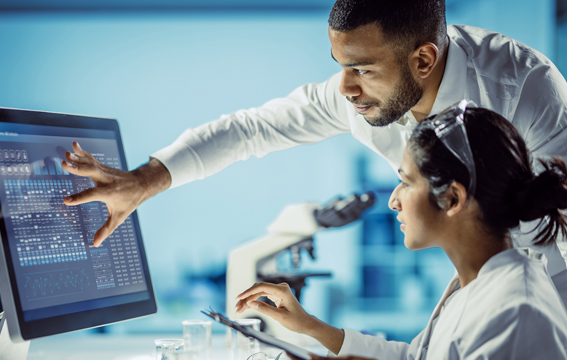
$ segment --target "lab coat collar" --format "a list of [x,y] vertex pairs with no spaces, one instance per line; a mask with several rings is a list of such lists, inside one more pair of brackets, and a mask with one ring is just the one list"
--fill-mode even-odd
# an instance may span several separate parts
[[481,268],[478,273],[477,278],[486,275],[496,269],[500,267],[514,262],[521,261],[527,259],[527,255],[520,249],[513,248],[498,253],[490,258]]
[[449,42],[447,59],[443,77],[434,103],[429,116],[439,113],[448,107],[458,102],[464,98],[466,86],[467,66],[467,56],[464,50],[449,36]]
[[[435,318],[439,316],[442,307],[449,296],[456,290],[460,288],[460,282],[458,274],[456,274],[447,287],[441,299],[434,310],[422,337],[421,342],[416,359],[420,359],[425,356],[428,348],[432,330],[432,325]],[[527,257],[522,250],[512,248],[501,252],[491,257],[481,268],[477,276],[477,278],[485,275],[502,266],[527,258]]]

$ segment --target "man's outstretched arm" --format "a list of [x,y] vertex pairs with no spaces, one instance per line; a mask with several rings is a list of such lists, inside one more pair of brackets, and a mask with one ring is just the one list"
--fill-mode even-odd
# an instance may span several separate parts
[[[251,156],[262,157],[268,153],[293,147],[298,145],[315,143],[332,136],[350,132],[350,127],[348,111],[351,107],[339,93],[340,72],[322,84],[307,84],[296,89],[287,97],[272,100],[260,107],[247,110],[241,110],[195,128],[188,129],[171,145],[153,154],[154,160],[143,166],[130,172],[120,171],[103,165],[76,144],[73,145],[75,154],[67,153],[64,169],[76,175],[89,177],[95,182],[96,188],[71,196],[71,200],[65,200],[66,205],[76,205],[92,201],[106,202],[110,217],[103,227],[96,233],[94,242],[97,246],[106,238],[143,202],[150,197],[166,189],[176,187],[199,179],[203,179],[220,171],[235,162],[247,159]],[[78,165],[73,169],[72,164]]]
[[72,206],[95,201],[100,201],[106,204],[109,216],[105,223],[96,233],[94,237],[94,245],[98,246],[140,205],[149,198],[170,187],[171,183],[171,177],[166,167],[158,159],[152,159],[146,164],[132,171],[124,171],[109,167],[101,163],[89,153],[83,150],[78,143],[74,141],[73,146],[74,153],[66,152],[66,161],[62,161],[62,167],[71,174],[88,177],[95,183],[96,187],[84,191],[70,196],[64,199],[64,204]]

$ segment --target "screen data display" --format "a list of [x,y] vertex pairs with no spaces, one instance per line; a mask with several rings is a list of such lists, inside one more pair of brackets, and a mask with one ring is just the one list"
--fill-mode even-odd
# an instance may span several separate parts
[[127,170],[122,163],[115,132],[110,130],[99,130],[40,125],[3,123],[0,132],[0,204],[21,306],[25,321],[30,321],[149,299],[149,293],[139,247],[139,241],[131,216],[109,237],[96,249],[93,245],[93,236],[108,218],[108,212],[105,203],[96,202],[75,206],[67,206],[62,202],[65,197],[95,186],[90,179],[73,175],[62,169],[61,164],[67,150],[72,152],[71,143],[77,140],[83,149],[107,166]]

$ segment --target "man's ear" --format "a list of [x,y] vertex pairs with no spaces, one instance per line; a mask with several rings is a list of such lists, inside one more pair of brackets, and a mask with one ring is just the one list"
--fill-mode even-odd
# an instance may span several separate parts
[[446,205],[445,210],[448,217],[454,216],[461,212],[466,206],[467,200],[467,193],[465,187],[460,183],[454,181],[450,186],[445,193]]
[[434,44],[429,42],[422,45],[409,54],[409,61],[410,69],[412,69],[419,78],[424,79],[428,77],[431,73],[438,61],[440,56],[438,47]]

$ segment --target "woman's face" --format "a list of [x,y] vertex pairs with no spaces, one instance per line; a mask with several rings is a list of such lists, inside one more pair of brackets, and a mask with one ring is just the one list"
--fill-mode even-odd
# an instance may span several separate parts
[[399,170],[401,181],[392,193],[388,204],[391,209],[398,211],[398,215],[397,219],[402,223],[401,230],[405,235],[404,241],[405,245],[408,249],[415,250],[427,248],[438,245],[438,236],[442,227],[443,212],[435,207],[430,203],[428,195],[429,191],[429,181],[421,175],[415,163],[410,154],[409,146],[406,146],[403,156],[403,160]]

